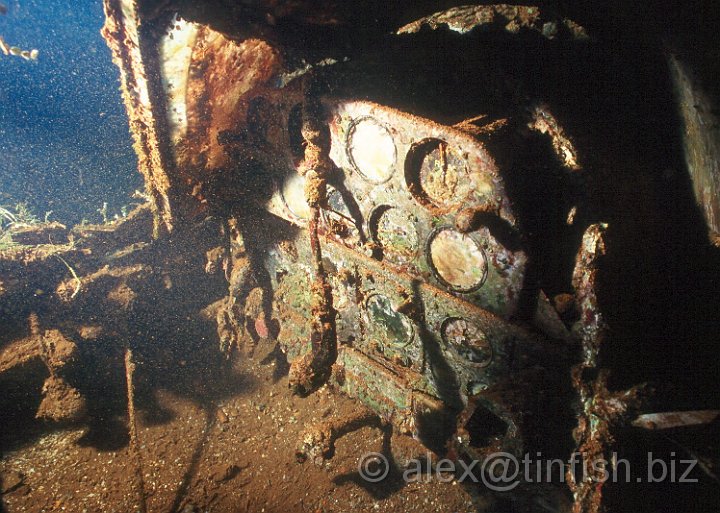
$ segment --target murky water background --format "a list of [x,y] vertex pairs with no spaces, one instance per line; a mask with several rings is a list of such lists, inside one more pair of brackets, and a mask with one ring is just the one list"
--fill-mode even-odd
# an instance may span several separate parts
[[126,116],[119,92],[119,73],[111,61],[109,51],[99,32],[104,20],[101,1],[61,2],[50,0],[27,1],[11,0],[4,2],[8,12],[0,17],[0,34],[9,45],[40,50],[37,61],[27,61],[18,57],[0,55],[0,205],[9,206],[25,201],[36,216],[43,218],[46,212],[53,211],[50,218],[68,224],[103,221],[98,209],[107,201],[109,218],[121,213],[121,207],[129,203],[129,194],[143,185],[136,168],[136,157],[132,149]]

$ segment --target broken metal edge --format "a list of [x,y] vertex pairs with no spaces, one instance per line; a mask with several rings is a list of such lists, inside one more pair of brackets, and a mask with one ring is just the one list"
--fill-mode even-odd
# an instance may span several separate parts
[[460,6],[437,12],[407,24],[397,30],[397,35],[417,33],[425,27],[434,30],[444,28],[462,34],[466,34],[477,28],[485,29],[499,27],[513,35],[524,29],[537,32],[546,39],[555,39],[563,30],[574,40],[589,40],[586,29],[570,19],[545,16],[538,6],[530,6],[502,4],[476,6],[472,5]]

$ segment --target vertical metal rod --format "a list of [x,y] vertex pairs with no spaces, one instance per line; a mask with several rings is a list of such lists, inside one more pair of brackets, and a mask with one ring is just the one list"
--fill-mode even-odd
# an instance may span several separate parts
[[135,409],[133,376],[135,365],[132,359],[132,351],[128,348],[125,353],[125,373],[126,375],[129,424],[130,449],[135,467],[135,486],[138,496],[138,508],[140,513],[145,513],[147,512],[142,460],[138,438]]

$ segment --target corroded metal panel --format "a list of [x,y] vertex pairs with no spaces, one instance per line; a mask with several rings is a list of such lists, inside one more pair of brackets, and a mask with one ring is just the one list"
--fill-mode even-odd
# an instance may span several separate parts
[[155,204],[158,224],[166,230],[210,217],[222,218],[227,241],[208,256],[210,269],[223,268],[230,289],[217,314],[222,349],[229,350],[244,339],[276,338],[295,371],[304,394],[328,380],[404,432],[445,442],[453,430],[462,433],[486,411],[506,427],[499,443],[514,450],[522,444],[517,414],[532,394],[516,392],[524,384],[523,374],[542,352],[549,361],[571,336],[542,292],[535,308],[535,326],[518,324],[523,297],[527,295],[529,258],[520,226],[498,164],[488,148],[498,148],[505,121],[480,117],[452,126],[376,103],[315,92],[312,79],[287,69],[283,49],[272,38],[223,31],[210,24],[161,9],[138,20],[138,5],[128,0],[107,0],[108,23],[105,32],[123,74],[124,91],[143,171]]
[[[413,397],[424,397],[438,415],[453,415],[470,408],[458,421],[469,423],[478,402],[491,406],[508,429],[501,447],[520,447],[518,426],[494,389],[502,385],[540,350],[553,351],[542,339],[511,322],[523,284],[526,260],[516,222],[497,165],[479,140],[459,130],[370,102],[327,100],[322,104],[330,135],[330,155],[336,168],[328,184],[328,203],[319,220],[323,266],[332,289],[333,303],[337,316],[338,358],[332,378],[345,393],[358,398],[400,430],[425,439],[442,437],[441,422],[424,422]],[[312,210],[306,199],[306,179],[292,171],[277,179],[267,209],[301,229],[294,241],[276,244],[265,261],[273,281],[276,315],[281,322],[279,339],[291,361],[311,350],[309,322],[313,315],[312,298],[313,268],[308,232]],[[462,212],[474,209],[484,214],[483,223],[463,232],[457,224]],[[563,325],[549,307],[541,312],[547,320]],[[292,109],[275,118],[292,119]]]
[[[332,145],[330,155],[341,174],[330,183],[329,207],[324,216],[328,238],[375,258],[395,270],[459,295],[469,301],[508,319],[514,312],[523,282],[526,256],[519,247],[519,233],[497,167],[481,143],[461,131],[368,102],[352,101],[327,104]],[[304,180],[298,175],[290,175],[269,202],[269,211],[305,227],[310,212],[304,197]],[[471,207],[492,213],[493,221],[471,233],[464,233],[455,226],[458,214]],[[510,247],[497,240],[500,226],[512,236]]]

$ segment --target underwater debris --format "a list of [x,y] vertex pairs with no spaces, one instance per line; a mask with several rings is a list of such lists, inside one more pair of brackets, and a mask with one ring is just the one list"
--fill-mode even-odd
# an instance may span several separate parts
[[[180,332],[196,320],[194,314],[202,307],[202,331],[215,319],[222,353],[242,347],[242,354],[264,361],[255,349],[259,338],[283,383],[288,361],[292,362],[290,381],[302,395],[327,382],[329,391],[340,391],[368,407],[308,429],[297,451],[298,457],[321,461],[331,456],[335,440],[353,425],[376,424],[462,457],[500,449],[516,454],[538,435],[524,430],[523,416],[534,416],[538,425],[571,408],[572,390],[535,387],[535,367],[570,382],[571,351],[583,345],[583,367],[572,375],[580,402],[576,444],[588,453],[608,450],[611,431],[637,413],[634,391],[613,395],[596,373],[598,348],[605,329],[593,286],[593,230],[586,234],[573,296],[568,268],[561,288],[548,288],[552,303],[538,287],[536,255],[524,236],[536,236],[543,248],[573,265],[568,243],[559,251],[541,230],[524,232],[529,215],[521,209],[523,187],[540,202],[553,203],[555,190],[533,190],[532,173],[514,182],[502,152],[522,152],[521,144],[502,147],[495,132],[526,132],[526,126],[549,137],[533,137],[528,147],[540,140],[542,167],[580,169],[580,157],[570,135],[547,110],[530,115],[513,101],[480,103],[499,120],[463,108],[464,98],[438,95],[430,108],[420,96],[403,98],[401,89],[386,105],[356,99],[386,97],[359,89],[344,96],[302,95],[310,66],[293,67],[296,62],[323,62],[319,44],[309,58],[297,37],[291,50],[278,46],[290,38],[249,38],[225,20],[208,22],[219,2],[200,14],[178,2],[154,2],[168,11],[145,16],[140,2],[107,0],[106,34],[121,72],[124,96],[159,240],[138,242],[123,226],[79,227],[70,234],[84,253],[60,254],[78,270],[70,280],[66,269],[47,257],[51,286],[26,287],[53,304],[80,316],[77,329],[83,340],[123,339],[140,303],[164,300],[189,281],[188,294],[208,301],[186,315],[153,305],[141,314],[171,323]],[[532,31],[529,40],[585,36],[567,21],[543,20],[531,6],[462,6],[419,24],[432,28],[443,26],[462,32],[493,27],[511,33]],[[587,205],[564,197],[559,224],[580,238]],[[215,412],[217,432],[226,432],[242,424],[244,409]],[[201,485],[228,481],[234,467],[220,463],[209,466]],[[218,221],[208,246],[193,244],[188,235]],[[208,274],[177,278],[166,267],[198,265]],[[189,497],[194,474],[183,485],[185,510],[200,509],[197,497]],[[408,73],[408,81],[444,85],[440,77]],[[596,493],[583,483],[574,483],[577,501]],[[331,84],[342,65],[317,72]],[[192,366],[194,356],[184,354],[173,374]],[[551,395],[566,408],[546,409],[543,396]],[[357,47],[356,74],[364,73],[363,48]],[[13,299],[29,297],[7,279]],[[133,417],[132,375],[128,379],[128,410]],[[217,295],[204,294],[215,282],[222,282]],[[426,118],[401,111],[411,105]],[[313,102],[315,126],[306,123]],[[204,330],[194,341],[213,340]],[[457,107],[451,114],[442,109],[443,102]],[[494,77],[490,92],[507,77]],[[334,394],[329,411],[343,401]]]
[[30,360],[36,358],[41,359],[51,374],[63,368],[75,359],[77,350],[75,343],[68,339],[59,330],[44,330],[40,328],[38,316],[33,311],[28,318],[29,332],[28,337],[18,340],[0,350],[0,374],[14,367],[25,364]]
[[364,427],[371,427],[382,428],[382,422],[375,412],[367,408],[362,407],[349,415],[330,419],[308,428],[302,435],[296,451],[296,457],[299,462],[309,460],[319,466],[327,459],[332,458],[335,451],[335,444],[340,437]]
[[473,5],[454,7],[447,10],[438,12],[410,23],[398,29],[397,34],[409,34],[419,32],[424,26],[434,30],[444,27],[461,34],[467,33],[477,28],[499,28],[514,34],[524,29],[533,31],[548,39],[553,39],[565,35],[573,39],[583,40],[588,39],[588,35],[584,28],[571,20],[562,18],[553,19],[543,15],[538,7],[506,4],[477,6]]
[[68,243],[69,230],[66,226],[58,222],[43,222],[37,221],[32,224],[26,225],[15,225],[9,230],[13,242],[20,245],[31,246],[46,244],[64,244]]
[[66,260],[59,255],[55,255],[66,267],[70,272],[74,279],[76,283],[75,289],[70,296],[70,299],[73,299],[78,294],[82,287],[82,282],[73,268],[68,264]]
[[85,400],[77,389],[73,387],[68,383],[63,375],[65,369],[75,361],[78,351],[77,345],[56,329],[43,330],[40,326],[38,315],[34,312],[28,317],[29,331],[29,336],[5,347],[0,352],[0,374],[26,364],[35,358],[42,361],[49,374],[45,380],[41,391],[42,399],[35,414],[35,418],[56,422],[65,421],[76,421],[82,419],[87,411]]
[[720,113],[694,72],[689,69],[687,64],[678,55],[668,54],[667,59],[677,102],[678,113],[682,122],[682,142],[684,149],[685,162],[691,179],[696,201],[701,210],[711,232],[710,241],[717,246],[717,241],[712,234],[720,232],[720,159],[720,139],[717,132],[720,127]]
[[299,78],[317,68],[335,65],[339,62],[348,62],[349,58],[345,57],[342,61],[338,61],[337,59],[329,58],[324,59],[313,64],[307,63],[303,63],[303,65],[297,69],[291,72],[283,73],[277,78],[277,84],[279,88],[283,88],[296,79]]
[[64,421],[67,422],[77,421],[83,419],[87,412],[87,407],[85,399],[76,388],[73,387],[63,378],[52,373],[45,381],[42,388],[43,399],[40,404],[36,413],[36,418],[56,422]]
[[[525,286],[526,253],[516,236],[518,224],[498,166],[480,139],[507,123],[503,120],[478,126],[472,120],[453,126],[366,101],[344,101],[298,91],[315,77],[292,80],[280,93],[272,90],[281,67],[277,50],[262,40],[233,41],[207,27],[200,27],[179,51],[145,62],[136,4],[105,3],[108,14],[105,32],[121,70],[129,117],[150,196],[156,227],[192,229],[195,220],[217,215],[225,225],[223,246],[214,241],[206,269],[230,277],[227,297],[218,303],[216,317],[223,353],[246,341],[248,330],[262,337],[271,334],[268,312],[278,311],[280,351],[291,361],[289,381],[295,392],[305,396],[327,382],[365,403],[372,412],[361,412],[350,422],[387,422],[403,433],[444,443],[456,433],[458,412],[467,411],[468,421],[477,419],[481,409],[466,410],[466,404],[513,372],[510,362],[532,362],[525,350],[535,346],[536,335],[512,321]],[[112,267],[101,272],[81,272],[84,290],[116,278],[101,299],[128,310],[133,302],[117,302],[110,295],[133,269],[144,272],[140,265],[117,267],[115,258],[132,258],[105,227],[92,233],[109,241],[100,258]],[[237,211],[249,218],[237,231],[261,232],[271,240],[276,235],[249,206],[264,205],[267,198],[269,212],[278,217],[291,235],[263,249],[261,262],[250,262],[253,244],[239,244],[230,220]],[[243,300],[258,284],[261,269],[268,274],[268,308],[250,319]],[[332,422],[301,451],[327,458],[334,439],[347,428]],[[511,420],[497,447],[518,449],[523,435]],[[67,280],[56,293],[66,300],[77,282]],[[492,391],[485,394],[502,416],[507,409]],[[180,229],[172,238],[176,241],[187,235]],[[168,155],[178,158],[172,165],[165,161]]]
[[[345,223],[345,233],[333,229],[329,221],[322,219],[322,262],[333,292],[333,306],[338,310],[338,356],[330,382],[349,395],[358,398],[399,431],[423,439],[452,439],[453,429],[447,428],[469,398],[508,378],[508,353],[513,351],[511,339],[527,350],[533,346],[529,334],[503,319],[514,311],[517,295],[513,293],[522,275],[526,257],[510,236],[499,241],[494,230],[499,223],[513,227],[516,223],[492,158],[473,136],[455,127],[445,126],[370,102],[327,100],[325,106],[331,137],[330,154],[341,178],[330,181],[328,188],[333,210],[343,213],[332,221]],[[315,260],[306,241],[311,197],[307,197],[305,209],[296,200],[308,186],[306,181],[289,179],[270,202],[270,211],[304,228],[294,244],[292,254],[281,244],[266,264],[280,275],[276,291],[280,319],[290,319],[282,324],[279,340],[289,359],[296,365],[307,352],[308,320],[313,318],[312,280],[298,263],[307,265]],[[515,451],[522,446],[523,430],[509,427],[499,441],[501,448]],[[550,334],[569,341],[570,336],[550,304],[542,313],[546,325],[561,326]],[[486,401],[495,403],[507,426],[517,426],[499,392]],[[353,222],[354,210],[364,213],[373,250],[362,242],[363,224]],[[466,234],[453,227],[459,212],[468,209]],[[508,394],[508,398],[535,397],[531,394]],[[453,186],[458,194],[445,194]],[[444,422],[425,420],[437,417]]]

